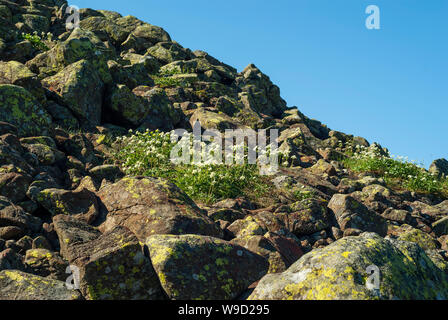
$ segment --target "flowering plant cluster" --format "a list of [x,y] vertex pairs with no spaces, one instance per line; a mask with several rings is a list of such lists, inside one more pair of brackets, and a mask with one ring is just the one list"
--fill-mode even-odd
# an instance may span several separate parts
[[391,155],[386,151],[376,144],[369,147],[358,146],[354,154],[344,161],[344,165],[356,172],[368,172],[373,173],[383,178],[387,184],[402,189],[424,193],[434,193],[448,195],[448,180],[437,176],[429,172],[420,164],[415,161],[409,161],[407,157],[395,156]]
[[[216,163],[211,160],[188,164],[180,163],[172,163],[171,154],[175,144],[171,139],[171,133],[157,131],[135,132],[131,131],[129,136],[120,137],[115,141],[114,146],[117,150],[115,157],[126,173],[130,175],[144,175],[165,178],[174,183],[188,194],[192,199],[208,204],[227,198],[234,198],[241,196],[255,197],[268,190],[267,179],[259,174],[258,166],[245,161],[239,164]],[[214,148],[213,143],[201,142],[201,152],[210,148]],[[190,148],[191,159],[195,159],[195,148]],[[189,140],[187,135],[184,139]]]
[[46,34],[43,31],[39,37],[39,34],[35,30],[33,34],[26,33],[22,33],[21,35],[21,39],[30,41],[33,47],[38,50],[45,51],[49,50],[48,46],[44,43],[44,40],[51,41],[53,36],[50,32]]

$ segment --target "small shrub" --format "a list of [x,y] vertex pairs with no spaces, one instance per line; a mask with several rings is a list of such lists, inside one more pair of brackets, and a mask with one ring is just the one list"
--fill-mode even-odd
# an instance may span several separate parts
[[48,46],[43,42],[44,37],[45,38],[49,41],[51,41],[52,37],[51,33],[42,33],[42,36],[39,36],[36,31],[32,34],[27,33],[23,33],[22,32],[21,37],[23,40],[27,40],[31,43],[34,48],[38,50],[45,51],[49,50]]

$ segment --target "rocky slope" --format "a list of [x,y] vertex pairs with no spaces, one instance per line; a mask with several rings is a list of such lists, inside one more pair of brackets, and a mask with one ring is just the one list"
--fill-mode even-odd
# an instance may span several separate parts
[[[0,299],[448,299],[448,202],[440,195],[419,193],[392,187],[374,173],[357,173],[343,166],[343,159],[356,148],[374,149],[386,154],[386,150],[361,138],[334,131],[287,105],[280,95],[280,90],[253,64],[240,72],[202,51],[192,51],[175,42],[162,28],[113,12],[82,9],[80,28],[66,31],[66,0],[0,0]],[[268,183],[272,190],[261,200],[242,196],[210,204],[195,202],[182,190],[165,179],[129,175],[113,160],[114,148],[108,139],[126,134],[129,129],[167,131],[180,128],[190,130],[197,119],[205,129],[268,128],[280,130],[280,150],[287,155],[287,162]],[[380,290],[368,288],[368,266],[378,266],[380,273]],[[69,266],[79,269],[79,288],[70,290],[65,283]],[[447,160],[438,160],[430,169],[437,174],[448,174]]]

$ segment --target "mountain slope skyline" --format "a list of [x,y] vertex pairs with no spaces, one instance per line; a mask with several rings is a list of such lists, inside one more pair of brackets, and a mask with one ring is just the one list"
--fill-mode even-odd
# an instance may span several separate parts
[[[222,61],[242,71],[249,63],[253,63],[265,73],[280,87],[282,96],[290,106],[297,106],[301,112],[327,125],[332,129],[360,136],[387,147],[393,155],[408,156],[410,160],[421,162],[428,168],[434,159],[447,158],[448,140],[441,132],[448,114],[447,105],[448,96],[446,76],[448,64],[445,58],[448,52],[448,45],[443,40],[447,33],[444,15],[448,8],[446,1],[436,0],[428,4],[417,1],[346,1],[342,4],[332,1],[282,1],[260,4],[254,1],[213,3],[200,0],[192,4],[175,1],[169,4],[152,1],[125,3],[118,1],[90,1],[80,0],[69,2],[81,8],[107,9],[136,16],[152,24],[161,26],[184,47],[205,50]],[[367,30],[365,26],[366,15],[365,10],[372,3],[381,9],[381,30]]]

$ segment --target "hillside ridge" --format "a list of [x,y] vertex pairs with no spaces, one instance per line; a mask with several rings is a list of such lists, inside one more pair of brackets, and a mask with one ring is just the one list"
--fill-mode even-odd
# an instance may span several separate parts
[[[282,98],[279,87],[253,63],[240,72],[202,50],[193,51],[174,41],[163,28],[112,11],[80,9],[79,27],[70,30],[66,22],[75,22],[65,0],[0,0],[0,300],[20,299],[43,300],[112,300],[273,299],[278,300],[405,299],[448,299],[448,160],[438,159],[426,170],[401,158],[392,158],[386,148],[362,138],[332,130],[317,120],[309,118]],[[204,132],[268,132],[267,142],[271,147],[247,146],[248,151],[277,160],[276,170],[265,176],[260,156],[253,164],[248,154],[240,155],[244,162],[225,162],[220,138],[199,142],[201,147],[221,162],[204,161],[200,165],[173,161],[172,149],[179,144],[171,139],[174,129],[190,133],[186,139],[188,147],[198,121]],[[372,281],[371,272],[381,277],[379,283]],[[188,149],[187,160],[195,153]]]

